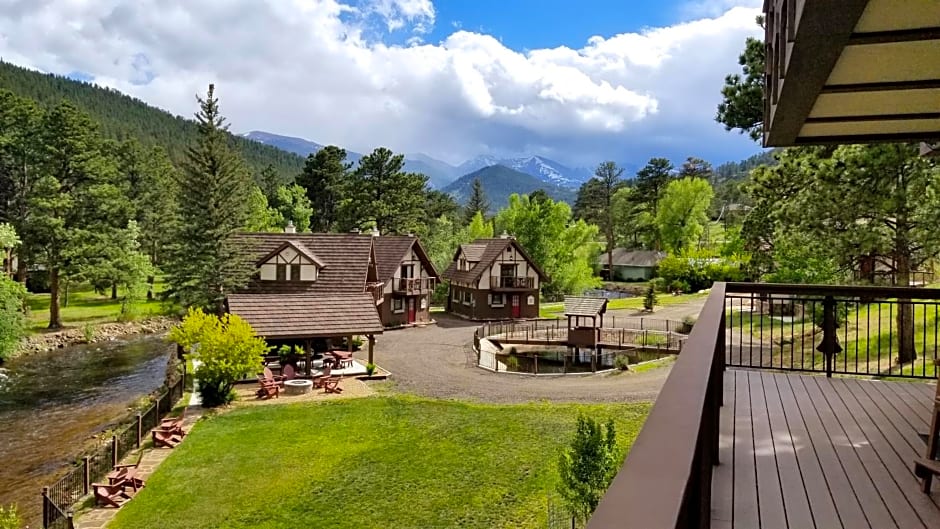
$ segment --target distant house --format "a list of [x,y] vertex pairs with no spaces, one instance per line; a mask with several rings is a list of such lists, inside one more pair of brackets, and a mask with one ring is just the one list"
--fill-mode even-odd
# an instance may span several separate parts
[[456,315],[476,320],[491,320],[517,318],[536,318],[539,313],[539,287],[546,276],[513,237],[504,236],[499,238],[481,239],[460,246],[455,253],[453,260],[442,276],[450,282],[447,305],[447,311]]
[[430,322],[430,308],[431,296],[440,279],[439,275],[417,238],[413,236],[377,236],[373,238],[378,280],[384,283],[382,289],[383,300],[379,305],[380,318],[385,327],[396,327]]
[[616,247],[613,251],[613,275],[608,272],[608,253],[603,253],[597,258],[601,277],[605,279],[616,281],[644,281],[652,278],[656,267],[666,254],[660,251],[646,250],[630,250]]

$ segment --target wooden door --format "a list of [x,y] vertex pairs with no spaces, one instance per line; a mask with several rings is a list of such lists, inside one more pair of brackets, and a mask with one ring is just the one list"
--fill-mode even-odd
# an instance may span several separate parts
[[414,323],[416,320],[416,299],[411,296],[408,300],[408,323]]
[[521,304],[519,295],[512,295],[511,303],[512,309],[512,318],[521,318]]

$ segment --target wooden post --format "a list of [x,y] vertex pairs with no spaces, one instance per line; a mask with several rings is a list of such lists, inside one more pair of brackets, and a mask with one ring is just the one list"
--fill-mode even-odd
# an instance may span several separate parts
[[[118,440],[116,435],[113,435],[111,440],[112,450],[112,467],[116,466],[119,462],[118,455]],[[159,412],[158,417],[159,419]]]
[[312,362],[313,358],[312,349],[312,341],[308,339],[304,341],[305,359],[305,375],[309,378],[312,374]]
[[373,365],[374,362],[374,352],[375,336],[371,334],[368,337],[368,362]]
[[349,335],[347,338],[347,348],[349,353],[353,353],[353,335]]
[[43,527],[46,527],[50,517],[49,509],[48,505],[50,500],[48,499],[49,487],[46,486],[42,488],[41,494],[43,499],[42,501],[43,505]]
[[90,465],[90,456],[83,456],[83,495],[88,495],[91,488]]
[[538,353],[535,353],[534,358],[534,371],[537,376],[538,373]]
[[142,439],[142,415],[138,412],[136,417],[137,421],[136,442],[136,448],[140,448]]

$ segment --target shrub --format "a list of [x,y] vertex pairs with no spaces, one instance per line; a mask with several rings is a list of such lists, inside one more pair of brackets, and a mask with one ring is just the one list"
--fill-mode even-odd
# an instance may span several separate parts
[[649,285],[653,287],[656,292],[664,293],[668,291],[668,285],[665,279],[661,277],[657,277],[649,281]]
[[622,454],[616,443],[616,434],[612,418],[606,423],[605,433],[595,420],[579,415],[575,434],[570,445],[561,456],[559,462],[559,474],[561,479],[556,488],[569,510],[580,520],[587,520],[596,507],[613,478],[622,460]]
[[91,324],[85,324],[82,328],[82,332],[85,342],[92,342],[95,336],[95,327]]
[[644,309],[648,311],[652,312],[657,301],[656,292],[651,284],[647,289],[644,299]]
[[614,367],[622,371],[629,369],[629,357],[625,354],[617,354],[614,359]]
[[20,529],[22,523],[17,512],[17,509],[15,505],[11,505],[7,507],[0,506],[0,529]]
[[10,356],[16,349],[26,329],[26,289],[20,284],[8,278],[5,274],[0,274],[0,361]]
[[680,256],[669,255],[661,261],[658,268],[660,277],[668,284],[671,291],[680,290],[684,292],[694,292],[708,288],[716,281],[742,281],[746,278],[740,261],[732,258],[718,258],[705,255],[691,254]]
[[373,375],[375,371],[377,366],[373,363],[368,363],[366,366],[366,371],[368,376],[372,376]]
[[199,390],[204,407],[212,407],[228,403],[232,400],[234,382],[260,369],[262,358],[268,348],[264,340],[257,336],[249,324],[236,315],[227,314],[220,318],[205,313],[200,309],[190,308],[184,320],[170,331],[168,339],[182,346],[187,352],[188,358],[198,362],[194,375],[200,381]]

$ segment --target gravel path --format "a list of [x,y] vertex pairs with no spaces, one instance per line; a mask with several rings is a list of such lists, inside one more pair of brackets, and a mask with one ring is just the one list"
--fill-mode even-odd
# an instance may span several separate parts
[[435,314],[438,323],[427,327],[388,331],[377,338],[376,363],[390,371],[398,390],[431,397],[468,399],[488,402],[511,403],[543,400],[563,402],[602,402],[651,401],[655,399],[669,371],[669,366],[640,373],[629,373],[565,376],[528,376],[488,372],[475,366],[475,357],[471,345],[475,324],[443,314]]

